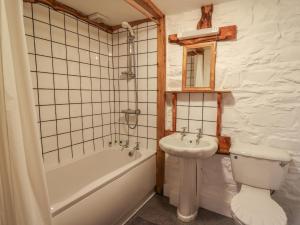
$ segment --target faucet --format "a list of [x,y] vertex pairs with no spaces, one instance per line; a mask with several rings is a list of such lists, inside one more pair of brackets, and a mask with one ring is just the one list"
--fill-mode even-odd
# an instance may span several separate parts
[[124,145],[120,144],[121,147],[122,145],[122,147],[121,151],[125,150],[124,149],[129,147],[129,140],[126,140]]
[[136,146],[130,151],[129,152],[129,156],[133,156],[136,151],[140,150],[139,144],[141,143],[137,142],[136,141]]
[[183,138],[187,135],[186,132],[187,127],[182,127],[181,130],[182,128],[181,136],[181,140],[183,140]]
[[202,129],[200,128],[196,129],[198,130],[198,134],[196,135],[197,139],[196,140],[196,144],[199,144],[200,140],[202,136]]

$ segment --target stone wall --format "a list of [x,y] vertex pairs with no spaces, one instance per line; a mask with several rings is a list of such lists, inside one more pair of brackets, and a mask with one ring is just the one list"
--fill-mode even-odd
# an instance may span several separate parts
[[[213,26],[223,26],[236,24],[238,28],[238,34],[237,41],[223,42],[218,42],[217,47],[216,74],[216,89],[224,88],[232,90],[232,94],[225,97],[224,101],[223,124],[223,135],[228,135],[232,137],[233,142],[238,140],[246,143],[261,144],[288,149],[293,158],[288,175],[281,189],[274,196],[287,212],[289,219],[289,224],[294,225],[299,224],[300,198],[300,54],[300,0],[266,0],[262,1],[254,0],[245,1],[237,0],[229,1],[214,5]],[[199,205],[229,216],[228,206],[231,198],[236,192],[236,186],[232,179],[229,157],[218,155],[207,161],[203,171],[205,180],[199,194],[205,198]],[[167,90],[181,90],[181,77],[182,47],[175,45],[167,44]],[[167,15],[166,19],[167,25],[167,35],[184,31],[195,29],[201,15],[200,8],[195,10],[175,15]],[[166,168],[166,189],[168,195],[176,195],[176,188],[172,191],[170,186],[177,187],[172,175],[176,170],[176,159],[168,158]]]

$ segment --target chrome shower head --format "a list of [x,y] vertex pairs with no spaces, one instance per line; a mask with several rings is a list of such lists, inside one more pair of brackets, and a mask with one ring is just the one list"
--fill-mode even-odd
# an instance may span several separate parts
[[128,22],[124,21],[123,21],[121,25],[122,25],[123,28],[128,29],[131,37],[134,37],[135,35],[133,30],[131,26]]

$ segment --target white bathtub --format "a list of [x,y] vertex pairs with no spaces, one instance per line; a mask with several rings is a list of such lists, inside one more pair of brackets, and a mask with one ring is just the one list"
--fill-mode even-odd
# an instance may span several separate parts
[[128,154],[128,150],[120,151],[119,146],[111,149],[95,153],[76,161],[63,166],[51,169],[47,171],[47,180],[50,199],[51,209],[54,225],[112,225],[124,223],[140,205],[148,199],[154,192],[156,167],[155,166],[155,151],[151,150],[141,150],[131,157]]

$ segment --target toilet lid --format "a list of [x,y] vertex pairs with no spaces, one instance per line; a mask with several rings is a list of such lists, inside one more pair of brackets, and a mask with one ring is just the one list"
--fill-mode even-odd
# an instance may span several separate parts
[[234,214],[240,221],[246,225],[287,225],[287,218],[283,210],[275,201],[271,199],[269,190],[260,189],[244,185],[243,184],[241,191],[232,199],[231,204],[231,209]]

